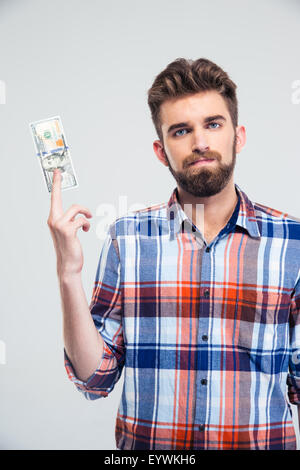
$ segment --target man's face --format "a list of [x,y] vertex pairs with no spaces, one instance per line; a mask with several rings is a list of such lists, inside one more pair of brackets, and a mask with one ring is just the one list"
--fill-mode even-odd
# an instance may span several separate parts
[[233,175],[236,159],[236,130],[233,126],[230,115],[224,100],[216,91],[206,91],[189,96],[166,101],[161,107],[161,116],[163,139],[163,143],[157,144],[161,141],[154,143],[155,150],[160,160],[168,167],[178,184],[183,190],[196,197],[207,197],[219,193],[227,184]]

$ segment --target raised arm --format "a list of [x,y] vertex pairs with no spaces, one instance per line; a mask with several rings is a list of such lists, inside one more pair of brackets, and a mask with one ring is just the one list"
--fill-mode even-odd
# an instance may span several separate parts
[[[81,245],[77,235],[77,230],[82,227],[82,231],[88,231],[91,223],[86,219],[92,217],[91,212],[85,207],[78,205],[73,205],[65,212],[63,211],[61,193],[61,177],[59,169],[54,171],[53,186],[51,196],[51,204],[49,216],[47,221],[53,241],[57,259],[57,270],[63,315],[63,333],[65,349],[79,379],[85,382],[95,372],[103,353],[104,342],[94,324],[82,283],[81,275],[83,264],[83,255]],[[85,215],[75,218],[79,214]]]

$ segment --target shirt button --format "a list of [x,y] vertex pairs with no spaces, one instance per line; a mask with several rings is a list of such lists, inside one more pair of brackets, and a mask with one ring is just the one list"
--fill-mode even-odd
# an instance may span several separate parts
[[209,289],[205,289],[204,292],[204,297],[207,298],[209,297]]
[[203,335],[202,338],[203,341],[207,341],[208,340],[208,336],[207,335]]
[[201,379],[201,384],[203,385],[207,385],[207,379]]
[[201,426],[200,424],[198,428],[199,430],[200,431],[204,431],[205,427],[204,423],[203,425],[202,423]]
[[210,248],[211,247],[207,246],[205,251],[208,252],[210,252]]

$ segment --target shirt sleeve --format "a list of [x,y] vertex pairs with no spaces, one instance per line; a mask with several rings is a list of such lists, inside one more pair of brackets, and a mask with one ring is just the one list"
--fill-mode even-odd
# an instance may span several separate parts
[[292,294],[291,301],[289,318],[290,334],[290,347],[289,368],[289,372],[287,377],[288,393],[289,400],[291,404],[300,405],[300,272],[299,270],[298,280]]
[[97,269],[95,282],[89,307],[95,325],[104,340],[104,349],[102,357],[99,358],[99,366],[91,377],[85,382],[81,381],[76,374],[73,366],[64,349],[64,363],[69,379],[74,383],[78,390],[82,392],[87,399],[93,400],[97,398],[106,397],[113,389],[121,375],[125,360],[125,352],[122,323],[122,297],[120,285],[120,276],[121,268],[117,240],[114,236],[113,224],[108,231],[102,247]]

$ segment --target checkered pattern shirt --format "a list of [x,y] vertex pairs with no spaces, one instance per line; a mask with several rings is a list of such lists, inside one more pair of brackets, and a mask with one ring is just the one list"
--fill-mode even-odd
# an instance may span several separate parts
[[86,382],[79,380],[65,350],[65,366],[69,377],[88,400],[105,397],[112,391],[123,370],[124,382],[115,428],[116,444],[119,449],[206,449],[219,450],[242,449],[296,449],[296,441],[290,404],[300,404],[300,220],[287,214],[251,201],[236,183],[238,202],[229,222],[209,245],[179,204],[176,187],[168,202],[131,212],[117,219],[110,225],[100,253],[90,308],[93,320],[104,341],[104,351],[96,371]]

